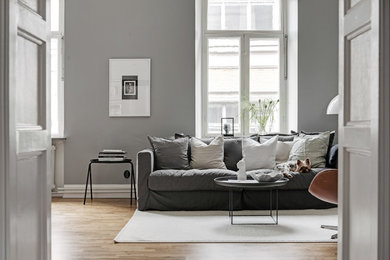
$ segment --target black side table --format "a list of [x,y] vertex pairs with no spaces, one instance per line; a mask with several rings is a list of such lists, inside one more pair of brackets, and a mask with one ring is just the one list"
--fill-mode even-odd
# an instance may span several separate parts
[[88,184],[90,182],[90,186],[91,200],[93,200],[92,187],[92,173],[91,168],[92,164],[121,164],[126,163],[130,164],[131,168],[131,170],[130,175],[128,170],[124,171],[124,175],[125,179],[130,177],[130,205],[132,205],[133,192],[133,188],[134,188],[135,198],[135,200],[137,200],[136,187],[134,171],[134,167],[131,159],[125,159],[121,161],[100,161],[97,159],[91,159],[89,164],[88,166],[88,170],[86,184],[84,198],[84,204],[85,206],[87,192]]

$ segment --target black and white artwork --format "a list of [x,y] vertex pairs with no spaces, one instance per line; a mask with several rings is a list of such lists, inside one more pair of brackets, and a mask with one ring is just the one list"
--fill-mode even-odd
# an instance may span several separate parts
[[122,99],[138,99],[138,76],[133,76],[122,76]]
[[109,117],[150,117],[150,73],[151,59],[109,59]]

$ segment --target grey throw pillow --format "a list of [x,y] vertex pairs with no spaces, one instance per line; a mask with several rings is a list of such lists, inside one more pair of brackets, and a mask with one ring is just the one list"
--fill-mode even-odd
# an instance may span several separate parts
[[278,141],[285,142],[292,142],[294,139],[298,134],[293,134],[275,133],[269,133],[271,134],[260,135],[259,138],[260,143],[263,143],[268,140],[277,135],[278,137]]
[[190,168],[188,157],[188,147],[189,139],[187,138],[174,139],[172,140],[163,138],[148,136],[150,142],[154,152],[156,169],[186,169]]
[[238,171],[237,164],[242,158],[242,143],[241,139],[231,138],[229,139],[225,139],[224,142],[224,161],[227,168],[227,169],[235,171]]
[[[330,150],[332,147],[335,137],[335,131],[331,131],[330,134],[329,140],[327,153],[326,156],[326,167],[330,167],[329,163],[330,155]],[[307,132],[302,130],[300,133],[300,135],[304,134],[305,135],[318,135],[322,132]]]
[[[226,166],[223,160],[224,158],[224,140],[222,136],[218,136],[213,139],[209,144],[207,144],[201,140],[196,138],[191,138],[191,159],[192,157],[191,164],[192,168],[199,169],[226,169]],[[181,139],[176,139],[179,140]]]
[[305,160],[306,158],[310,158],[312,168],[321,168],[325,167],[326,163],[326,154],[327,154],[330,132],[324,132],[317,135],[301,135],[295,139],[289,155],[289,160]]

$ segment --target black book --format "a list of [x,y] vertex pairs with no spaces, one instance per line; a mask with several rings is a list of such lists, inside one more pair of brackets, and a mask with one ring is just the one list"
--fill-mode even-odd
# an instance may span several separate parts
[[100,155],[97,157],[102,158],[125,158],[125,156],[117,155]]
[[98,153],[100,154],[126,154],[126,152],[121,150],[104,150],[100,152]]

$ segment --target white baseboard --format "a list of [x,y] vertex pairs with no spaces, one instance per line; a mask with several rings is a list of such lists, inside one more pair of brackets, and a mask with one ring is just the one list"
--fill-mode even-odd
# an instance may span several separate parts
[[[93,184],[93,198],[130,198],[130,184]],[[84,198],[85,184],[70,184],[68,185],[64,185],[64,188],[59,188],[54,192],[52,192],[52,197],[73,198]],[[90,196],[90,189],[88,185],[87,198],[91,197]],[[134,198],[134,193],[133,196]]]

